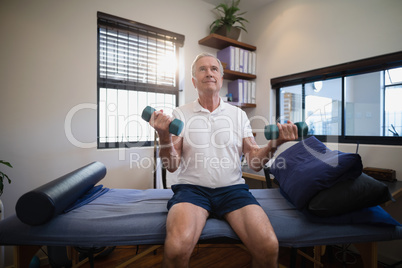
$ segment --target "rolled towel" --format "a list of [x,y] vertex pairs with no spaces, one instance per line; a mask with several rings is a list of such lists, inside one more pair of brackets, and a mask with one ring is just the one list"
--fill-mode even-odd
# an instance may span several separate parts
[[99,185],[95,186],[78,199],[71,205],[62,212],[67,213],[69,212],[85,205],[91,202],[100,196],[104,194],[110,190],[109,188],[103,188],[103,185]]

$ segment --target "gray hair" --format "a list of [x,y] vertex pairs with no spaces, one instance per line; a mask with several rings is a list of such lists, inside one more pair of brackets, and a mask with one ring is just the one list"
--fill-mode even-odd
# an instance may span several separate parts
[[192,77],[195,78],[195,66],[198,60],[204,57],[212,57],[216,59],[219,65],[220,73],[222,77],[223,75],[223,67],[221,61],[214,55],[210,53],[204,52],[196,56],[196,57],[192,64],[191,69]]

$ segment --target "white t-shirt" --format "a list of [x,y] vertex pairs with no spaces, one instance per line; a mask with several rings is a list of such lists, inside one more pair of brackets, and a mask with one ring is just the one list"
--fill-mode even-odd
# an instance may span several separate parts
[[184,128],[180,135],[183,139],[182,157],[178,173],[178,184],[190,184],[203,186],[213,188],[221,187],[244,183],[244,179],[242,178],[241,161],[243,138],[249,137],[253,136],[249,120],[245,112],[239,108],[229,104],[225,103],[221,99],[219,107],[212,112],[202,107],[197,100],[193,102],[177,108],[173,111],[173,116],[184,122]]

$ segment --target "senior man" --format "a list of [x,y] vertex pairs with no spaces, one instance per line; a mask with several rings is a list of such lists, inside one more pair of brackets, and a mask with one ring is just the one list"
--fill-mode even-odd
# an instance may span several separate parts
[[221,62],[213,54],[203,53],[196,57],[191,67],[193,84],[198,93],[198,99],[193,102],[176,108],[172,115],[184,122],[184,129],[178,137],[169,133],[169,125],[172,119],[161,110],[153,113],[150,122],[159,135],[160,148],[160,156],[165,167],[172,173],[178,169],[178,183],[171,186],[174,194],[168,203],[167,232],[165,243],[163,267],[188,267],[191,255],[209,216],[226,220],[252,255],[252,267],[277,267],[279,246],[276,236],[268,217],[249,190],[242,177],[241,164],[241,156],[245,156],[250,167],[257,171],[261,169],[272,156],[280,144],[297,139],[297,128],[290,120],[285,124],[277,124],[279,131],[279,138],[274,141],[269,141],[267,145],[262,147],[258,146],[254,139],[249,120],[243,110],[222,101],[219,95],[223,81],[223,68]]

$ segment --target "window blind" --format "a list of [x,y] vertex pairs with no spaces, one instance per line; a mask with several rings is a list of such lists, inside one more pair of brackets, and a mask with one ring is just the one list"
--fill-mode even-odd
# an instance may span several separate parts
[[154,133],[147,123],[140,118],[142,111],[147,105],[169,112],[177,105],[178,91],[178,49],[183,46],[184,36],[179,34],[136,22],[103,13],[98,12],[98,122],[98,147],[103,148],[128,147],[134,146],[151,145],[154,139]]

